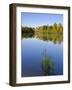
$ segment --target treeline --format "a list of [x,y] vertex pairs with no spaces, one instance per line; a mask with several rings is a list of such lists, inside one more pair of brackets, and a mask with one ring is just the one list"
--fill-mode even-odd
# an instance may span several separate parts
[[47,25],[39,26],[35,28],[29,27],[22,27],[22,38],[36,37],[37,38],[44,40],[53,40],[55,42],[59,42],[57,41],[61,42],[63,39],[63,27],[61,23],[57,24],[55,23],[52,25]]
[[47,25],[44,25],[36,28],[35,33],[36,38],[38,38],[45,41],[49,40],[54,42],[55,43],[59,42],[60,43],[63,39],[63,28],[62,24],[59,23],[58,26],[55,22],[52,26],[50,25],[51,26]]
[[35,33],[35,32],[34,28],[28,27],[22,27],[22,37],[27,37],[25,38],[29,37],[33,37]]
[[61,23],[58,24],[58,26],[55,22],[53,26],[51,25],[52,26],[44,25],[36,28],[36,34],[51,34],[56,33],[59,34],[57,33],[62,34],[63,32],[63,27]]

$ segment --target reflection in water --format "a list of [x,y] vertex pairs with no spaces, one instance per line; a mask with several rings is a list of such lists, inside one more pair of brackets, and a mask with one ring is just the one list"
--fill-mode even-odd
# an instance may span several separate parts
[[21,46],[22,58],[22,70],[21,68],[22,72],[22,77],[37,76],[42,76],[49,75],[47,76],[54,75],[63,75],[63,43],[58,44],[58,43],[55,44],[51,41],[47,41],[49,42],[41,40],[40,40],[36,38],[23,38],[21,43],[23,44],[21,44],[22,48]]
[[26,37],[24,38],[34,37],[35,32],[34,29],[35,28],[26,27],[22,27],[22,38]]
[[45,26],[47,25],[35,28],[25,27],[22,28],[22,38],[30,38],[34,37],[40,39],[44,41],[48,41],[48,40],[53,42],[56,43],[61,43],[63,40],[63,28],[61,24],[58,25],[58,27],[55,23],[53,26]]
[[55,22],[53,26],[49,26],[47,25],[41,26],[36,28],[35,33],[36,38],[38,38],[42,40],[46,41],[50,40],[48,41],[53,41],[55,43],[61,43],[63,39],[63,27],[59,22],[58,26]]
[[59,33],[60,34],[57,33],[53,34],[55,33],[45,34],[40,35],[42,34],[38,35],[40,34],[33,35],[32,33],[24,33],[23,36],[23,38],[30,38],[34,37],[44,41],[51,41],[55,43],[61,43],[63,40],[63,34]]
[[[26,27],[23,31],[22,29],[22,76],[36,76],[51,75],[62,75],[63,73],[63,58],[62,54],[63,54],[62,48],[63,50],[62,46],[64,45],[62,45],[63,39],[63,31],[62,29],[58,29],[61,31],[56,30],[52,27],[45,27],[41,28],[37,28],[37,30],[34,30],[34,27],[33,29],[29,28]],[[50,28],[50,32],[48,29],[47,31],[47,28],[49,29]],[[44,52],[41,54],[39,53]],[[43,46],[44,45],[46,46]],[[33,52],[30,52],[31,51]]]
[[59,34],[55,33],[57,34],[52,34],[40,35],[36,35],[36,38],[38,38],[45,41],[49,41],[48,40],[53,42],[56,43],[61,43],[63,39],[63,35],[61,34]]

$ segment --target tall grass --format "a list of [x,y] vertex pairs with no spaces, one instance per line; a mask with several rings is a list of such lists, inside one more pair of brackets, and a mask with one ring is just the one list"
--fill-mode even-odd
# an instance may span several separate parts
[[48,56],[47,54],[46,56],[46,50],[44,50],[43,58],[42,63],[42,69],[44,73],[44,75],[50,75],[54,74],[54,64],[53,60],[49,57]]

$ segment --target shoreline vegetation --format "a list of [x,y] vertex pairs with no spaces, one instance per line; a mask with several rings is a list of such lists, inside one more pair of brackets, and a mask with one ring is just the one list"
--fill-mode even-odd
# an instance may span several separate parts
[[55,23],[52,25],[45,25],[39,26],[35,28],[29,27],[21,27],[22,29],[22,38],[28,38],[35,37],[42,40],[46,41],[49,40],[55,42],[53,43],[57,43],[58,41],[58,43],[62,42],[63,38],[63,27],[61,23],[57,24]]

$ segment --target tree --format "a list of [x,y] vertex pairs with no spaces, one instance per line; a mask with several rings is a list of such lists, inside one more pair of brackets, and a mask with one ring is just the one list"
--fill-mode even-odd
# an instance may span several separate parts
[[55,23],[54,22],[53,29],[57,30],[57,24]]
[[58,24],[57,32],[59,33],[63,33],[63,27],[61,23]]
[[34,28],[28,27],[22,27],[22,37],[33,37],[35,33],[35,32]]

